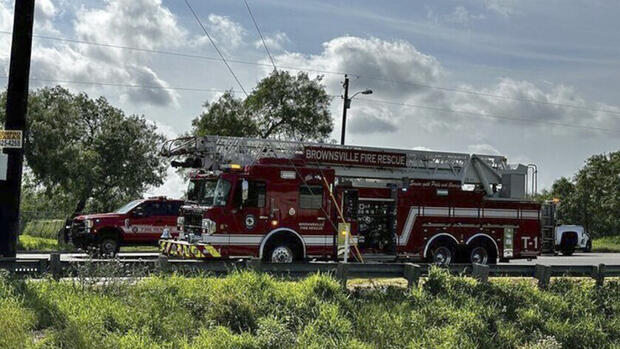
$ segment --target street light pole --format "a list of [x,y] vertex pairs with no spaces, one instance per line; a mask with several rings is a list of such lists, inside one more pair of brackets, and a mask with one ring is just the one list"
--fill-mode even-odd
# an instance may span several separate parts
[[346,121],[347,115],[347,111],[350,107],[352,99],[359,94],[363,94],[366,95],[374,93],[372,90],[368,89],[354,93],[350,99],[349,96],[349,78],[345,73],[345,79],[343,83],[344,93],[343,100],[344,98],[343,113],[342,120],[341,141],[341,145],[345,145]]
[[347,110],[350,106],[350,101],[348,97],[349,83],[349,79],[347,75],[345,73],[345,79],[343,83],[344,93],[344,100],[343,109],[342,120],[341,141],[341,145],[345,145],[346,120],[347,114]]

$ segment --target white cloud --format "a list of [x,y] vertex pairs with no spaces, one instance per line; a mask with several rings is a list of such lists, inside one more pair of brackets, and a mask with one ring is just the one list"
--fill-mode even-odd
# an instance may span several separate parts
[[[214,14],[209,14],[208,19],[208,27],[214,41],[218,44],[224,45],[220,49],[230,50],[235,49],[242,45],[246,31],[239,23],[235,22],[228,17]],[[207,37],[201,35],[199,41],[207,45],[210,45]]]
[[[572,87],[555,84],[539,86],[529,81],[502,78],[497,83],[485,86],[477,86],[445,80],[444,69],[435,57],[420,52],[411,44],[405,41],[387,41],[376,38],[363,38],[346,36],[333,39],[323,44],[323,51],[315,55],[303,55],[299,53],[288,52],[275,57],[281,66],[303,67],[319,71],[348,72],[354,75],[350,79],[351,93],[368,88],[374,91],[373,97],[358,96],[353,102],[350,114],[357,115],[349,120],[348,131],[354,134],[385,134],[394,133],[403,119],[414,115],[420,121],[417,127],[430,131],[442,133],[457,130],[465,131],[471,138],[483,139],[484,134],[479,125],[483,123],[494,125],[516,124],[526,129],[543,131],[550,135],[586,134],[601,133],[587,128],[620,129],[620,119],[615,115],[595,110],[600,109],[620,112],[620,107],[589,101]],[[340,94],[342,77],[328,73],[324,79],[329,94]],[[473,92],[464,94],[430,87],[441,86]],[[342,103],[334,102],[332,106],[333,115],[340,115]],[[377,101],[388,101],[394,104],[382,104]],[[575,125],[584,128],[572,128],[565,125]]]
[[397,132],[398,128],[396,122],[396,118],[390,109],[383,106],[377,106],[361,105],[354,109],[355,113],[348,116],[348,125],[347,129],[350,133],[355,134],[389,133]]
[[[9,4],[10,1],[0,0],[0,30],[9,32],[12,31],[13,20],[12,5]],[[11,41],[11,36],[6,34],[0,34],[0,63],[2,66],[2,75],[8,75],[8,64],[10,55]]]
[[464,26],[468,26],[474,21],[483,19],[486,17],[482,14],[474,14],[462,6],[456,6],[451,13],[445,14],[438,14],[433,11],[430,7],[427,11],[427,18],[432,21],[436,23],[447,23],[456,24]]
[[53,21],[59,12],[57,8],[51,0],[36,0],[35,3],[35,14],[34,29],[35,33],[43,32],[46,33],[55,34],[60,33],[54,27]]
[[[472,90],[480,93],[479,95],[465,94],[458,94],[446,95],[452,109],[474,113],[488,115],[488,121],[497,123],[508,122],[512,119],[519,119],[536,128],[546,130],[555,134],[591,134],[599,132],[587,128],[620,129],[620,118],[612,114],[599,111],[606,110],[620,112],[620,107],[588,101],[571,87],[563,85],[553,85],[545,89],[527,81],[518,81],[503,77],[496,85],[480,88],[465,85],[461,85],[461,89]],[[505,98],[492,98],[484,95],[501,96]],[[567,126],[575,125],[583,128],[572,128]]]
[[82,8],[76,14],[74,29],[80,39],[120,45],[151,49],[181,45],[187,32],[178,25],[176,18],[169,9],[163,6],[160,0],[105,0],[105,7],[100,9]]
[[476,154],[485,155],[501,155],[502,153],[494,147],[492,145],[486,144],[473,144],[468,146],[468,152]]
[[509,17],[519,13],[516,7],[518,2],[515,0],[483,0],[484,4],[488,10],[495,12],[505,17]]
[[183,197],[187,184],[185,180],[182,176],[177,173],[176,169],[169,167],[167,170],[167,176],[164,182],[161,186],[154,188],[149,188],[143,197],[162,196],[166,196],[170,198],[178,199]]
[[[287,53],[278,55],[276,59],[281,66],[296,67],[304,67],[308,69],[338,72],[349,72],[361,74],[365,77],[374,77],[380,80],[356,79],[355,75],[351,77],[352,93],[357,89],[372,88],[378,95],[387,95],[397,98],[422,90],[417,84],[435,83],[441,76],[443,69],[437,60],[432,56],[423,54],[408,42],[400,40],[396,41],[387,41],[376,38],[364,38],[348,36],[333,39],[323,44],[323,52],[318,55],[304,55],[297,53]],[[342,77],[330,74],[325,76],[326,85],[331,92],[339,91]],[[394,84],[392,80],[404,81],[410,85]]]
[[[44,46],[50,42],[35,41],[32,56],[32,77],[55,80],[62,80],[148,86],[153,86],[153,89],[127,87],[113,89],[123,102],[160,106],[177,105],[178,94],[165,88],[169,85],[150,66],[151,56],[138,54],[132,51],[89,45],[78,45],[66,43],[55,43],[51,46]],[[107,0],[103,8],[78,8],[73,24],[73,28],[78,38],[82,40],[133,47],[151,49],[176,46],[184,42],[187,34],[183,28],[178,25],[175,16],[158,0]],[[58,11],[49,0],[44,0],[41,4],[41,17],[50,18]]]
[[[284,50],[285,45],[289,44],[290,40],[286,33],[279,32],[272,35],[264,35],[264,39],[266,45],[270,51],[280,51]],[[259,39],[254,42],[255,48],[259,49],[263,49],[263,42]]]

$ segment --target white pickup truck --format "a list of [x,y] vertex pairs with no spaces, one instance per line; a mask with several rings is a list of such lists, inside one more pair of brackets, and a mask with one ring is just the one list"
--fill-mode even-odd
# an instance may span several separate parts
[[592,242],[589,235],[582,225],[559,225],[555,227],[555,251],[559,251],[564,255],[572,255],[575,250],[581,250],[585,252],[590,252],[592,248]]

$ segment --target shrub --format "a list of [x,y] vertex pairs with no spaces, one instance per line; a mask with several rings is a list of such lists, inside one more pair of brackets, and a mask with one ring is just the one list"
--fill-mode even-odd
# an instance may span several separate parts
[[442,269],[432,269],[426,281],[413,290],[389,286],[343,290],[336,281],[326,275],[314,275],[299,281],[281,280],[262,274],[237,272],[223,278],[206,275],[184,277],[179,275],[107,280],[103,282],[91,271],[70,281],[39,280],[35,281],[17,281],[0,275],[0,326],[7,330],[0,331],[0,347],[81,348],[340,348],[550,348],[611,348],[620,346],[620,283],[611,280],[599,289],[590,282],[560,279],[554,280],[547,291],[539,290],[531,281],[497,280],[484,284],[471,279],[452,276]]

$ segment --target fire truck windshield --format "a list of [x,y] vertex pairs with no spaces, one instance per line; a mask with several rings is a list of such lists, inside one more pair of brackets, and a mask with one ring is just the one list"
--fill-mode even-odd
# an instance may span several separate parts
[[224,206],[226,205],[231,187],[231,182],[227,180],[220,178],[217,183],[215,190],[213,201],[214,206]]
[[192,201],[202,205],[208,206],[212,206],[217,182],[217,178],[211,178],[207,179],[202,178],[191,180],[189,183],[187,194],[188,201]]

